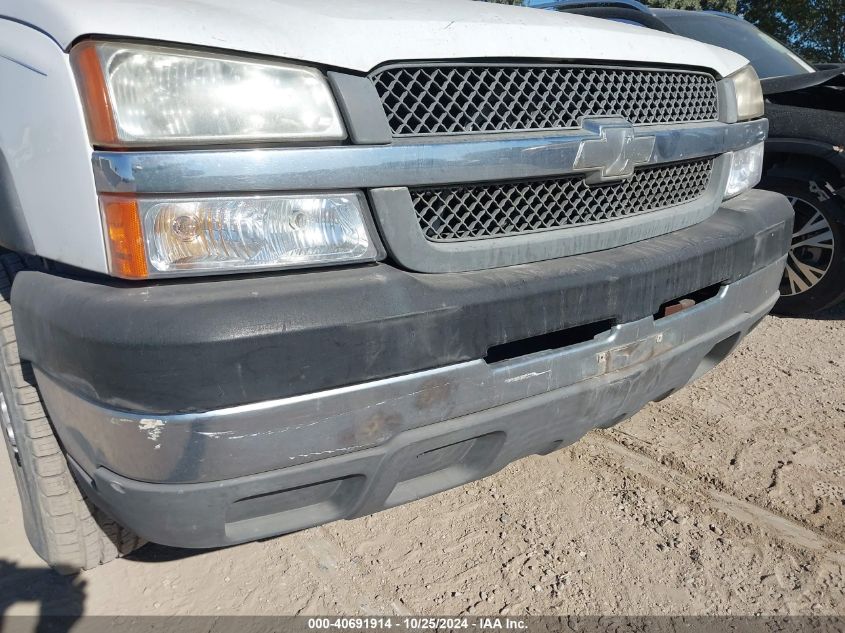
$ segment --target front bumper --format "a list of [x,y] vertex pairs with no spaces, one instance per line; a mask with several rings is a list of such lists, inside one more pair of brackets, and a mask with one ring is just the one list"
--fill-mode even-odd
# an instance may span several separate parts
[[[35,273],[21,273],[14,284],[13,301],[21,355],[33,363],[47,407],[83,488],[115,518],[151,541],[177,546],[206,547],[235,543],[371,513],[480,478],[520,457],[569,444],[593,427],[612,425],[679,388],[720,361],[774,304],[791,232],[791,207],[778,195],[754,191],[730,202],[708,221],[673,234],[599,253],[485,272],[420,276],[381,265],[352,271],[367,283],[342,290],[377,289],[365,304],[336,305],[339,279],[350,279],[350,270],[258,279],[118,288]],[[491,345],[607,318],[617,323],[588,341],[491,364],[482,359]],[[655,321],[660,304],[720,282],[719,293],[695,307]],[[150,398],[155,407],[125,406],[111,388],[131,384],[123,401]],[[257,391],[268,390],[276,397],[251,400],[253,374],[261,374]],[[230,302],[235,292],[253,293],[251,303]],[[292,369],[308,376],[292,387],[286,380]],[[205,408],[212,393],[231,406]],[[310,301],[284,304],[292,289]],[[179,315],[192,302],[207,309]],[[181,407],[159,410],[178,395]],[[46,288],[53,288],[53,303],[42,300]],[[168,362],[166,340],[177,339]],[[172,310],[174,288],[184,299]],[[154,360],[159,376],[146,381]],[[153,321],[159,331],[133,326]],[[193,392],[196,376],[208,383]],[[321,385],[302,394],[303,383]],[[382,305],[383,293],[395,299]],[[223,284],[214,302],[215,284]],[[204,362],[219,353],[216,364]]]
[[[190,484],[147,483],[119,475],[102,466],[86,470],[72,462],[87,494],[119,521],[150,541],[179,547],[212,547],[248,541],[338,520],[366,515],[482,478],[529,454],[543,454],[572,443],[592,428],[610,426],[633,415],[648,402],[669,395],[722,360],[775,304],[784,259],[724,288],[714,299],[656,322],[650,318],[618,326],[605,336],[559,351],[538,354],[494,368],[477,361],[301,398],[294,398],[259,407],[246,407],[208,416],[176,416],[150,419],[96,407],[38,376],[50,409],[83,425],[123,428],[163,455],[177,459],[182,470],[210,461],[251,463],[269,453],[284,468],[225,480]],[[152,453],[148,447],[136,453],[133,440],[127,437],[123,465]],[[177,427],[182,438],[175,446],[156,434]]]

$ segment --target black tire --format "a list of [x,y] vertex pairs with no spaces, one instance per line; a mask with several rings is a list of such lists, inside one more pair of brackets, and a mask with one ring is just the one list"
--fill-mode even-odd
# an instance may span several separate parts
[[806,180],[779,177],[763,179],[761,188],[781,193],[789,198],[796,213],[792,245],[781,285],[781,297],[774,309],[775,313],[789,316],[806,317],[833,306],[845,299],[845,202],[833,193],[835,186],[821,177],[816,180]]
[[143,543],[136,535],[122,527],[88,502],[71,475],[66,458],[48,417],[30,365],[19,358],[10,302],[11,284],[16,273],[24,268],[22,260],[14,254],[0,255],[0,391],[0,419],[20,498],[26,534],[34,550],[52,567],[63,574],[92,568],[133,551]]

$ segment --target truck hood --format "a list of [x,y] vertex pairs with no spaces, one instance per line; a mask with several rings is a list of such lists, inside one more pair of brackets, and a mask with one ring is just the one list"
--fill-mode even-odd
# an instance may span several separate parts
[[366,72],[387,61],[474,58],[542,58],[556,60],[582,59],[688,65],[710,69],[725,77],[747,63],[741,56],[691,40],[628,25],[574,15],[465,0],[218,0],[0,0],[0,15],[43,30],[65,50],[78,38],[91,35],[144,39],[234,50]]

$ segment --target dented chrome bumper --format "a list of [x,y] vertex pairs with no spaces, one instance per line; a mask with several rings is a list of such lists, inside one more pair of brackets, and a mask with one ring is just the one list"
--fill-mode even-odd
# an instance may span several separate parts
[[[113,465],[124,476],[147,481],[186,482],[231,478],[309,462],[385,444],[402,432],[494,408],[555,391],[561,400],[567,417],[576,410],[598,427],[631,415],[648,401],[686,384],[713,347],[726,339],[735,342],[755,320],[767,312],[775,299],[782,267],[780,263],[721,289],[715,298],[679,314],[655,321],[652,317],[615,326],[586,343],[490,365],[482,359],[326,391],[196,414],[158,415],[111,410],[71,395],[42,373],[37,377],[48,406],[82,430],[97,449],[99,464]],[[566,406],[566,399],[577,398],[575,406]],[[613,379],[624,378],[618,386]]]
[[[612,425],[636,413],[644,404],[672,393],[721,361],[773,306],[784,263],[783,259],[723,288],[713,298],[672,316],[620,324],[586,342],[491,365],[479,360],[313,394],[198,414],[151,416],[110,410],[75,396],[42,373],[37,377],[50,411],[61,412],[59,424],[75,449],[72,462],[87,491],[117,518],[151,540],[172,545],[202,547],[238,542],[373,512],[480,478],[525,455],[546,452],[575,441],[592,428]],[[76,442],[84,437],[82,452]]]

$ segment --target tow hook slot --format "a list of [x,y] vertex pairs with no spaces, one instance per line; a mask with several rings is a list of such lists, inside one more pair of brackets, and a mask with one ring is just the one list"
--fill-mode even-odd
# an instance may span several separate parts
[[591,341],[600,335],[609,332],[615,323],[611,320],[604,320],[518,340],[490,347],[484,359],[489,364],[497,363],[540,352],[556,350]]
[[661,305],[657,312],[653,316],[655,321],[681,312],[716,297],[719,293],[724,284],[717,283],[665,303]]

